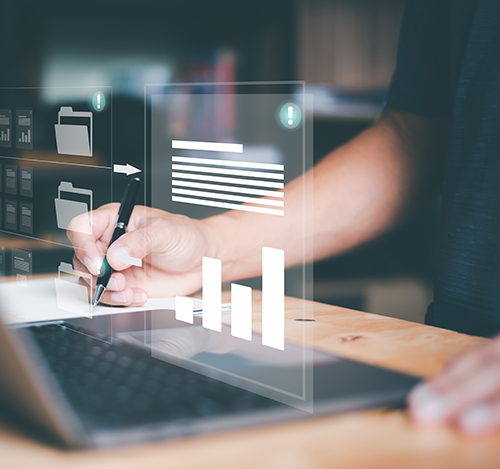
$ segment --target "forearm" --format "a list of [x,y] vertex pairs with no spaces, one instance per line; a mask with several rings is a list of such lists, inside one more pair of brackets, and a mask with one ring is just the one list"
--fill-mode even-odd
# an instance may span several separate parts
[[[446,123],[431,119],[388,110],[377,123],[351,141],[327,155],[313,170],[314,178],[314,198],[303,211],[303,180],[299,178],[285,186],[285,217],[265,216],[245,212],[233,211],[205,220],[205,224],[213,255],[223,260],[225,281],[260,274],[261,245],[285,248],[287,267],[306,261],[318,260],[339,254],[376,237],[397,223],[420,202],[434,193],[439,179],[444,143],[446,139]],[[304,260],[302,246],[304,236],[313,236],[314,248]],[[312,177],[311,172],[304,177]]]

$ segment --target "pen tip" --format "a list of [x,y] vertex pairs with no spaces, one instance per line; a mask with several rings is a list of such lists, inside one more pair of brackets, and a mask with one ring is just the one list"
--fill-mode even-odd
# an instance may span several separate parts
[[97,284],[99,285],[96,285],[95,293],[93,299],[93,307],[97,306],[105,290],[105,286],[101,284]]

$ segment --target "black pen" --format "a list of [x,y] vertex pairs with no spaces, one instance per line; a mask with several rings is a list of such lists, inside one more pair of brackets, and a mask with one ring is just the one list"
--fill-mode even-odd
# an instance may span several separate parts
[[[118,214],[118,220],[109,245],[113,244],[121,236],[126,233],[131,214],[135,205],[135,201],[139,190],[142,184],[140,178],[135,178],[131,180],[126,189],[122,199]],[[108,284],[110,278],[113,271],[105,257],[101,268],[95,289],[93,304],[94,308],[98,304]]]

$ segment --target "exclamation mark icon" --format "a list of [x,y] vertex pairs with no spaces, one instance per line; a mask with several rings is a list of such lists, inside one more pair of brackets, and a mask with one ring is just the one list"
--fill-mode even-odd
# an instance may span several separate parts
[[293,106],[288,106],[288,123],[289,125],[293,125]]
[[92,97],[91,105],[96,112],[102,112],[106,109],[107,103],[106,96],[103,92],[99,91],[96,91]]

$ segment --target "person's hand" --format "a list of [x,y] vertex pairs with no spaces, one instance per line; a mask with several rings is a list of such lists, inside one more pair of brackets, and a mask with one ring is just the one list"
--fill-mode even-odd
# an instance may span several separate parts
[[454,423],[463,433],[471,435],[481,434],[500,429],[500,335],[485,345],[479,346],[452,360],[441,374],[427,382],[416,387],[410,395],[408,401],[411,419],[419,426],[435,426],[447,423]]
[[[127,233],[112,244],[106,254],[116,223],[119,204],[107,204],[92,212],[92,234],[85,234],[80,226],[86,219],[77,217],[71,222],[67,234],[73,245],[75,252],[73,263],[76,270],[89,271],[93,276],[94,285],[99,273],[105,254],[110,265],[115,271],[111,277],[101,302],[112,305],[138,306],[146,302],[149,296],[163,296],[186,295],[197,291],[201,286],[201,261],[203,256],[208,255],[209,245],[203,223],[180,215],[169,214],[163,211],[141,206],[135,207],[130,220]],[[142,267],[123,263],[123,255],[142,260]]]

